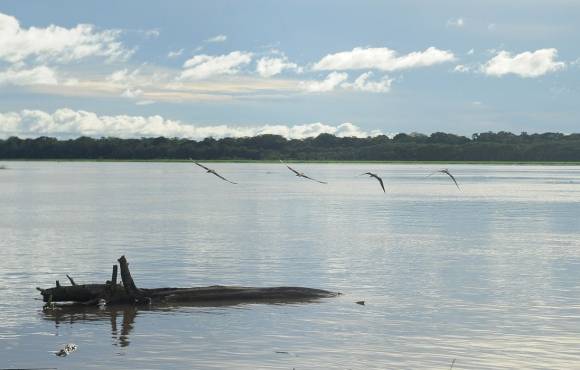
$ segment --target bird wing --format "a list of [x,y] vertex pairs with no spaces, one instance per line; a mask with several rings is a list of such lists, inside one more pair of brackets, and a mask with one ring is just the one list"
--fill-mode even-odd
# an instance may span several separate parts
[[215,172],[211,172],[215,175],[221,179],[225,181],[233,184],[238,184],[234,182],[229,180]]
[[296,170],[287,165],[285,166],[297,175],[300,176],[301,174]]
[[306,178],[311,180],[317,182],[324,184],[328,184],[326,182],[320,181],[313,178],[307,176],[294,169],[281,160],[279,161],[284,164],[285,164],[287,168],[297,175],[297,176]]
[[310,177],[303,174],[298,175],[307,179],[309,179],[316,182],[323,184],[327,184],[326,182],[320,181],[316,179]]
[[458,189],[461,190],[456,180],[452,174],[447,171],[443,171],[443,173],[447,174],[453,181]]
[[195,164],[203,168],[208,171],[209,171],[211,170],[207,167],[197,162],[194,162]]
[[384,192],[386,192],[382,178],[379,178],[381,177],[374,175],[376,176],[372,176],[374,177],[378,180]]
[[281,160],[279,161],[283,164],[290,170],[298,176],[301,176],[302,174],[296,170],[289,166],[284,162]]

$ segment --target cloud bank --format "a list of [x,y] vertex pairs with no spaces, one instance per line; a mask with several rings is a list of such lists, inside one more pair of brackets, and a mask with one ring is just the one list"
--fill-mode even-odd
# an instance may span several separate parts
[[0,60],[15,63],[24,61],[28,58],[32,58],[38,61],[45,61],[70,62],[93,56],[105,57],[109,60],[120,60],[125,59],[131,55],[132,51],[125,48],[119,40],[120,31],[112,30],[96,31],[92,25],[80,24],[73,28],[65,28],[53,25],[43,28],[32,27],[28,28],[22,28],[19,22],[15,17],[0,13]]
[[557,62],[557,49],[553,48],[541,49],[532,52],[525,52],[512,56],[508,51],[501,51],[493,58],[486,63],[482,68],[483,72],[488,75],[500,77],[507,74],[514,74],[526,78],[534,78],[563,69],[567,65],[563,62]]
[[393,80],[386,76],[385,76],[378,81],[369,81],[369,77],[371,77],[373,73],[369,71],[360,75],[353,83],[343,83],[342,87],[346,89],[350,89],[358,91],[378,93],[384,93],[390,91],[391,85]]
[[363,137],[380,135],[380,131],[367,132],[352,123],[345,123],[335,126],[322,123],[314,123],[299,125],[256,125],[247,127],[226,125],[208,126],[198,126],[175,120],[166,119],[158,115],[145,117],[139,116],[118,115],[114,116],[98,115],[93,112],[63,108],[50,113],[39,110],[23,110],[19,112],[0,113],[0,136],[5,138],[12,136],[27,137],[50,136],[61,138],[75,138],[80,136],[101,137],[136,138],[145,137],[175,137],[199,140],[208,137],[220,138],[227,137],[246,137],[267,134],[274,134],[283,136],[289,139],[301,139],[309,137],[315,137],[322,133],[333,134],[340,137]]
[[348,79],[348,73],[331,72],[323,81],[313,81],[303,82],[302,85],[307,92],[317,93],[322,92],[328,92],[333,90]]
[[286,56],[273,58],[264,57],[260,59],[257,63],[256,70],[260,76],[267,78],[277,75],[288,69],[298,70],[299,68],[297,64],[289,62]]
[[185,62],[183,66],[185,70],[180,74],[180,79],[188,79],[192,80],[205,79],[216,76],[223,75],[233,75],[239,73],[239,68],[251,62],[253,54],[248,52],[234,51],[226,55],[212,56],[203,54],[194,56]]
[[435,48],[431,47],[423,51],[413,52],[405,55],[399,56],[396,51],[386,48],[360,48],[328,55],[324,57],[313,66],[313,70],[343,70],[366,69],[376,69],[384,71],[392,71],[423,67],[431,66],[437,64],[453,61],[456,59],[453,53]]
[[370,71],[362,74],[352,82],[347,81],[349,76],[348,73],[342,72],[331,72],[323,81],[302,81],[300,85],[304,91],[311,93],[321,93],[333,91],[337,89],[376,93],[385,93],[390,91],[393,80],[386,76],[382,77],[380,80],[374,81],[369,80],[373,73]]
[[4,71],[0,71],[0,86],[5,85],[27,86],[28,85],[57,85],[58,83],[56,72],[51,68],[44,66],[40,66],[29,69],[10,68]]

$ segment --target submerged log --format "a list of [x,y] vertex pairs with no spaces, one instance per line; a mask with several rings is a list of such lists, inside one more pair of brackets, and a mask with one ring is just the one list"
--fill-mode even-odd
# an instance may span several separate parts
[[108,305],[117,304],[127,304],[138,305],[171,302],[223,302],[227,301],[238,302],[273,301],[296,301],[335,297],[341,293],[317,289],[301,287],[265,287],[217,286],[182,288],[164,288],[146,289],[137,287],[131,275],[126,258],[123,256],[118,259],[122,284],[117,284],[117,265],[113,266],[112,279],[104,284],[75,284],[71,279],[72,286],[63,286],[58,283],[55,287],[47,289],[38,288],[45,302],[71,302],[84,305],[94,305],[104,300]]

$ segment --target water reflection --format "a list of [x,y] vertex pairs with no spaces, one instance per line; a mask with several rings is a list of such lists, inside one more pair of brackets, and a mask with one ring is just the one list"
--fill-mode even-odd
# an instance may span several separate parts
[[[107,307],[69,306],[61,306],[54,309],[43,311],[42,316],[44,320],[55,322],[55,327],[58,328],[65,323],[69,324],[93,322],[96,321],[109,321],[111,326],[111,334],[114,341],[113,345],[123,347],[127,347],[130,343],[129,336],[134,327],[135,321],[141,309],[134,306],[126,305],[121,306]],[[118,325],[119,320],[122,327],[119,332]]]
[[[243,308],[253,304],[282,305],[296,305],[312,303],[318,303],[330,298],[314,298],[310,299],[263,299],[251,301],[246,300],[242,301],[235,300],[187,303],[177,305],[173,304],[160,304],[145,306],[124,305],[104,306],[88,306],[72,304],[65,304],[56,306],[52,309],[42,310],[42,319],[54,322],[57,329],[64,324],[85,324],[93,322],[100,322],[109,321],[111,328],[111,336],[114,346],[127,347],[131,343],[130,336],[135,327],[137,317],[145,314],[163,314],[192,313],[192,311],[215,314],[217,308]],[[204,309],[212,309],[210,312]]]
[[[307,164],[303,169],[329,180],[327,187],[308,181],[290,181],[292,174],[281,164],[220,164],[220,168],[241,183],[236,187],[190,170],[191,165],[174,163],[54,163],[14,162],[0,180],[0,251],[0,290],[6,299],[0,303],[0,363],[1,367],[46,366],[47,352],[68,341],[79,345],[80,351],[66,360],[50,356],[59,369],[97,368],[102,369],[214,369],[219,368],[258,369],[324,368],[329,369],[448,369],[453,358],[458,358],[454,368],[486,369],[578,368],[578,333],[580,326],[580,212],[580,167],[454,165],[449,167],[462,187],[461,193],[448,178],[424,177],[439,165],[338,164]],[[137,286],[156,287],[162,282],[168,286],[246,285],[251,286],[294,285],[341,290],[346,296],[315,305],[208,307],[204,306],[75,308],[37,314],[42,303],[31,304],[35,286],[73,272],[77,282],[103,281],[111,275],[102,268],[122,253],[130,255]],[[351,175],[373,170],[385,178],[387,194],[382,193],[375,182]],[[366,299],[364,308],[353,302]],[[289,357],[275,351],[299,354]]]

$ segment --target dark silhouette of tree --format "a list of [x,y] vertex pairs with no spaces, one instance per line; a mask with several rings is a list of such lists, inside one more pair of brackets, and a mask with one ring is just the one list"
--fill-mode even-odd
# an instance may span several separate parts
[[159,137],[135,139],[123,139],[111,137],[96,138],[84,137],[60,140],[46,136],[23,139],[14,136],[0,141],[0,159],[105,159],[138,160],[168,159],[227,160],[319,160],[430,161],[580,161],[580,134],[544,133],[531,134],[524,132],[518,135],[508,132],[492,132],[476,133],[469,137],[440,132],[436,132],[428,136],[420,133],[398,134],[392,138],[384,135],[364,138],[348,137],[338,137],[328,134],[322,134],[314,138],[288,140],[282,136],[269,134],[252,137],[215,139],[207,138],[200,141],[178,138]]

